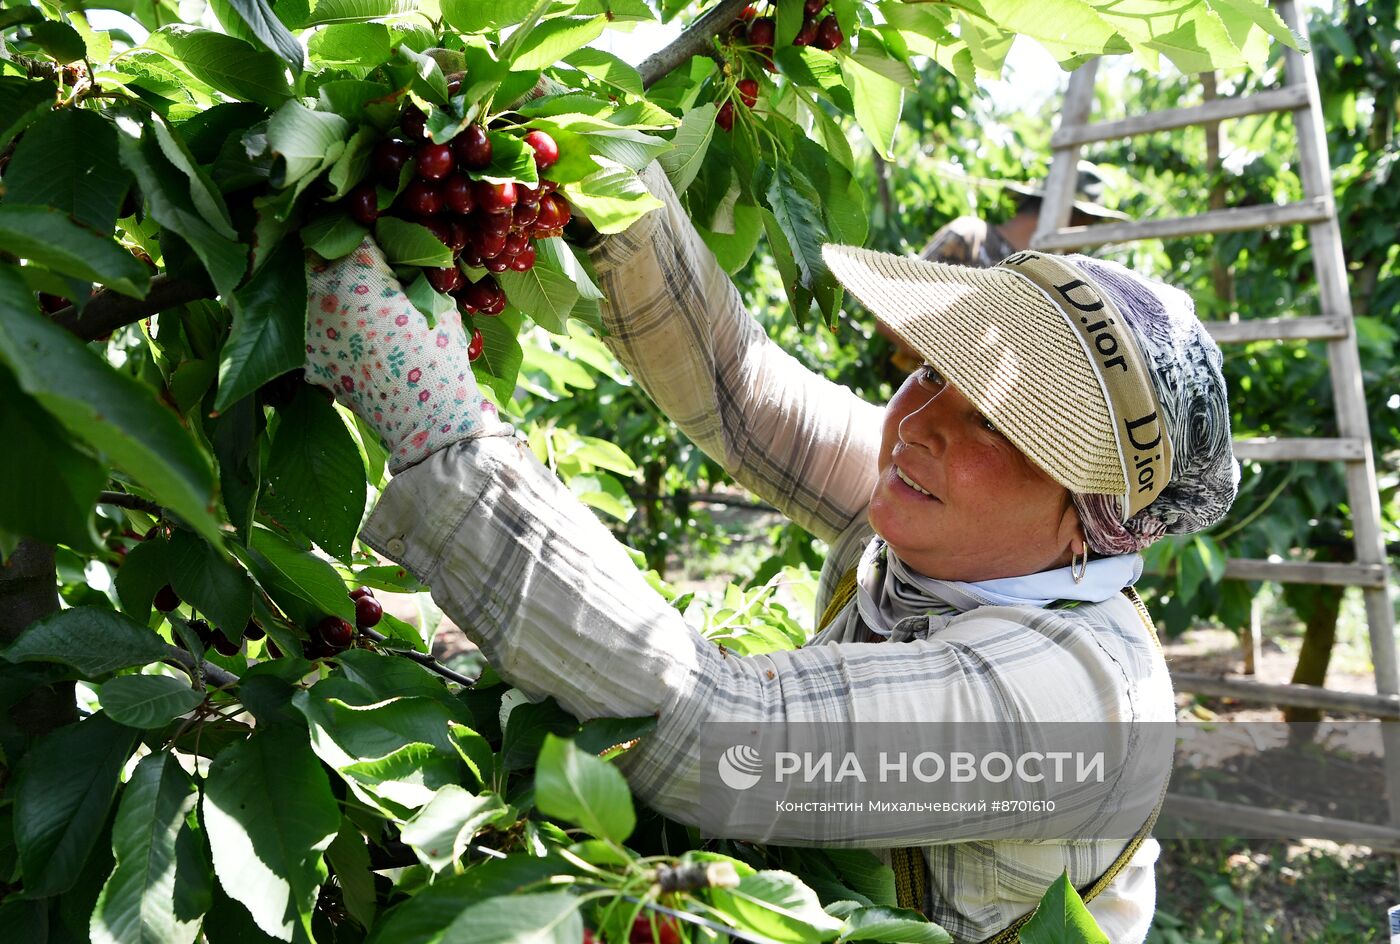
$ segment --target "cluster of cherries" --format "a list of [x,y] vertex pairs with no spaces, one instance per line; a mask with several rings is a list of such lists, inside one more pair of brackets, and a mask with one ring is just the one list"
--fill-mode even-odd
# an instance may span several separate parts
[[[397,134],[378,143],[371,156],[371,176],[348,194],[349,213],[360,223],[369,227],[381,216],[375,184],[396,191],[405,168],[411,168],[411,178],[385,214],[423,225],[452,251],[453,266],[424,268],[424,276],[436,291],[453,296],[462,314],[500,315],[507,300],[496,279],[489,274],[473,282],[461,268],[486,268],[489,273],[530,270],[536,262],[537,251],[531,240],[559,236],[573,215],[566,199],[555,191],[557,184],[541,177],[538,188],[511,181],[500,183],[473,179],[468,172],[485,170],[493,161],[493,144],[484,126],[471,124],[446,143],[434,143],[428,136],[423,112],[410,104],[401,119]],[[559,160],[559,147],[550,134],[535,129],[523,137],[532,150],[536,167],[541,173]],[[482,351],[481,333],[475,330],[467,353],[473,361]],[[460,78],[449,84],[449,93],[460,87]]]
[[[358,630],[364,630],[376,626],[383,617],[383,609],[370,588],[362,586],[348,593],[355,604],[355,624],[335,615],[324,616],[312,629],[311,638],[302,645],[304,657],[312,660],[334,656],[350,647]],[[188,625],[205,648],[213,648],[222,655],[233,656],[241,652],[242,642],[228,639],[224,633],[211,627],[207,621],[196,618],[188,621]],[[162,613],[169,613],[177,609],[183,601],[171,585],[165,585],[154,595],[153,606]],[[265,630],[251,618],[243,630],[242,639],[252,641],[264,638]],[[267,644],[269,655],[279,659],[282,653],[270,639]]]
[[349,592],[349,597],[355,604],[355,621],[354,625],[341,617],[333,615],[324,616],[312,629],[310,640],[303,644],[303,656],[312,660],[334,656],[350,647],[358,630],[370,629],[380,623],[384,610],[369,587],[361,586]]
[[[776,37],[776,20],[770,16],[759,17],[755,6],[746,6],[728,30],[729,42],[747,46],[755,54],[765,70],[772,72],[776,70],[773,54]],[[802,24],[792,42],[792,46],[810,46],[830,52],[843,45],[844,36],[834,14],[822,15],[828,0],[805,0]],[[756,104],[759,87],[757,80],[745,77],[735,84],[739,99],[744,106],[751,109]],[[714,121],[724,131],[731,131],[735,116],[734,99],[728,99],[721,106]]]

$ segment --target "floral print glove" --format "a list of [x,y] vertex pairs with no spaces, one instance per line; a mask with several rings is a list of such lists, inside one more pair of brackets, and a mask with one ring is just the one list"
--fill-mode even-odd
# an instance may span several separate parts
[[396,473],[456,441],[490,435],[510,436],[514,429],[498,419],[495,406],[481,394],[469,363],[469,338],[456,311],[444,316],[432,328],[406,296],[377,245],[367,238],[356,251],[330,263],[313,256],[308,268],[307,380],[325,387],[378,433],[390,452],[389,469]]

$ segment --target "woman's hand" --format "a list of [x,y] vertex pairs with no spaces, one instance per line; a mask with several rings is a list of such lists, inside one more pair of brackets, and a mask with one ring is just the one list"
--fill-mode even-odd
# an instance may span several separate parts
[[307,380],[325,387],[376,431],[390,451],[390,470],[396,472],[457,441],[488,435],[511,435],[513,428],[498,419],[495,406],[481,394],[472,372],[468,350],[470,342],[457,311],[444,316],[432,328],[406,296],[377,245],[368,238],[352,254],[329,263],[314,257],[308,266]]

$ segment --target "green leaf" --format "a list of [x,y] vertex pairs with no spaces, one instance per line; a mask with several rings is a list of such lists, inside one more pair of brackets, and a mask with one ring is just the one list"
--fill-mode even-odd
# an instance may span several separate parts
[[547,330],[556,334],[566,334],[566,319],[580,295],[576,282],[567,274],[552,266],[545,257],[537,257],[536,265],[524,272],[504,271],[496,276],[510,303]]
[[439,319],[456,310],[457,305],[454,299],[435,290],[424,275],[419,274],[404,290],[405,295],[419,312],[423,315],[430,328],[436,328]]
[[591,17],[581,16],[562,16],[544,20],[536,25],[521,41],[511,63],[513,70],[543,69],[553,65],[567,55],[585,46],[601,35],[607,24],[607,16],[600,15]]
[[0,207],[0,248],[22,258],[38,263],[65,275],[91,282],[99,282],[122,294],[137,298],[144,297],[151,277],[145,266],[109,236],[76,222],[60,209],[8,203]]
[[342,69],[361,78],[392,57],[391,34],[384,23],[343,23],[330,25],[314,33],[308,42],[308,50],[312,61],[325,68]]
[[248,249],[222,232],[217,220],[211,223],[192,198],[192,188],[182,185],[186,178],[164,153],[158,139],[158,131],[146,130],[138,139],[124,134],[118,137],[122,163],[136,176],[151,218],[187,241],[204,265],[218,293],[229,297],[243,277],[248,265]]
[[251,395],[236,402],[207,423],[206,427],[218,463],[220,489],[229,518],[242,540],[247,541],[261,484],[261,454],[266,423],[262,408],[256,396]]
[[1047,890],[1031,918],[1021,930],[1019,940],[1025,944],[1109,944],[1109,940],[1087,909],[1078,893],[1070,883],[1066,871]]
[[473,176],[494,182],[521,181],[533,186],[537,184],[539,179],[532,149],[519,137],[496,131],[489,131],[488,136],[492,144],[492,160],[490,165],[482,171],[474,172]]
[[59,63],[66,64],[83,59],[87,53],[86,46],[78,32],[69,24],[50,20],[46,20],[27,27],[28,39],[41,47],[49,56]]
[[2,75],[0,79],[0,147],[6,146],[13,137],[43,115],[52,110],[56,91],[54,83],[47,79],[27,79],[11,75]]
[[340,829],[341,814],[322,767],[307,746],[305,732],[295,725],[278,724],[257,730],[249,740],[233,744],[216,756],[206,781],[202,807],[216,874],[229,896],[245,905],[263,932],[282,940],[311,939],[311,914],[327,873],[322,854]]
[[364,468],[354,441],[337,412],[318,392],[303,388],[291,403],[280,411],[280,422],[272,443],[267,465],[264,503],[336,557],[348,557],[364,511],[367,485]]
[[327,260],[339,259],[354,251],[362,243],[369,232],[367,228],[344,214],[333,214],[321,218],[302,229],[300,234],[305,247]]
[[376,222],[375,237],[389,262],[394,265],[414,265],[426,267],[447,267],[453,264],[451,250],[425,227],[419,224],[384,215]]
[[628,94],[640,97],[644,92],[641,76],[637,69],[619,57],[607,51],[586,46],[562,58],[565,63],[610,85],[615,88]]
[[302,71],[306,54],[301,42],[294,36],[276,15],[267,0],[226,0],[230,8],[235,11],[243,23],[260,44],[283,60],[296,72]]
[[514,394],[517,376],[524,356],[518,338],[523,319],[519,310],[509,308],[499,316],[476,316],[472,319],[474,327],[483,334],[483,355],[471,364],[474,375],[480,384],[490,388],[502,403],[510,401]]
[[305,359],[306,318],[307,314],[305,260],[293,240],[283,240],[256,274],[232,296],[233,326],[220,354],[218,394],[214,406],[215,411],[223,411],[270,380],[302,365]]
[[115,578],[115,583],[123,611],[135,620],[144,624],[149,617],[154,594],[169,583],[168,550],[168,541],[158,537],[143,542],[129,550]]
[[756,932],[782,944],[811,944],[831,938],[842,927],[842,922],[825,913],[816,894],[791,873],[773,870],[764,870],[743,877],[737,886],[723,889],[712,889],[710,893],[715,906],[738,921],[740,927]]
[[595,837],[623,843],[635,828],[636,822],[630,791],[622,774],[611,764],[579,750],[571,741],[550,734],[545,737],[536,771],[535,784],[536,806],[546,814],[576,824]]
[[161,660],[169,655],[169,646],[151,630],[116,611],[87,606],[79,606],[55,613],[31,623],[2,654],[10,663],[33,662],[55,662],[71,666],[87,679],[95,678],[120,669]]
[[374,874],[371,870],[371,863],[365,837],[361,835],[349,818],[342,818],[340,831],[327,850],[326,857],[338,880],[346,909],[353,919],[367,929],[374,923],[377,899]]
[[163,26],[148,37],[146,47],[165,55],[201,81],[233,98],[256,102],[274,109],[292,96],[293,91],[285,72],[286,67],[276,55],[254,48],[251,44],[224,34],[183,25]]
[[852,97],[856,119],[878,153],[887,161],[894,161],[893,143],[902,107],[903,89],[901,85],[873,67],[876,62],[869,56],[862,58],[842,58],[841,68]]
[[239,638],[251,615],[254,589],[252,580],[242,567],[223,556],[216,548],[198,536],[183,529],[176,529],[172,535],[169,547],[169,567],[171,583],[181,599],[211,620],[231,638]]
[[828,241],[826,229],[818,207],[820,199],[810,181],[795,168],[783,163],[775,168],[766,195],[774,217],[788,244],[801,277],[803,286],[811,291],[829,320],[834,318],[839,307],[840,288],[821,256],[822,245]]
[[839,936],[839,941],[878,941],[890,944],[952,944],[952,937],[941,927],[928,921],[923,915],[914,910],[881,906],[858,908],[847,915]]
[[522,22],[537,4],[537,0],[499,0],[489,3],[483,3],[478,0],[441,0],[441,8],[444,19],[454,30],[464,33],[474,33],[507,25],[512,25]]
[[250,562],[260,584],[288,615],[304,625],[324,615],[336,615],[354,621],[354,604],[348,598],[344,582],[331,564],[309,552],[299,550],[271,531],[259,528],[252,531],[250,549],[253,553]]
[[284,103],[269,120],[267,131],[268,146],[274,156],[272,184],[277,187],[288,187],[331,162],[341,153],[350,130],[349,121],[336,114],[310,109],[294,98]]
[[188,821],[198,797],[193,781],[170,752],[162,751],[144,757],[134,771],[119,804],[111,839],[117,865],[103,887],[91,920],[92,944],[193,944],[211,900],[211,882],[197,834]]
[[647,213],[662,206],[661,201],[650,193],[635,171],[621,164],[612,164],[576,183],[567,184],[562,187],[572,205],[585,215],[600,233],[608,234],[622,232]]
[[35,897],[54,896],[72,887],[101,835],[119,784],[119,774],[134,748],[137,731],[117,724],[100,711],[79,723],[62,727],[43,738],[25,755],[18,774],[14,797],[14,834],[25,893]]
[[507,807],[497,794],[475,795],[455,784],[450,784],[439,789],[433,799],[402,827],[400,839],[413,848],[420,861],[434,872],[440,872],[461,858],[472,838],[485,827],[506,817]]
[[705,159],[714,134],[716,107],[713,103],[707,103],[686,113],[673,140],[674,147],[661,155],[659,159],[676,194],[683,193],[694,179]]
[[291,29],[299,29],[322,24],[359,22],[401,16],[415,13],[420,5],[414,0],[315,0],[296,12],[289,11],[281,17]]
[[110,121],[95,112],[74,108],[64,108],[42,115],[28,130],[15,149],[4,176],[6,202],[12,204],[46,205],[67,213],[77,221],[101,233],[111,231],[130,178],[118,161],[116,132]]
[[561,944],[577,944],[583,937],[583,922],[578,912],[579,900],[575,896],[561,892],[518,895],[491,899],[474,904],[462,911],[443,933],[439,944]]
[[0,528],[13,533],[90,552],[98,550],[99,539],[93,525],[93,510],[99,493],[108,475],[102,465],[75,446],[64,432],[54,429],[52,419],[38,404],[22,393],[10,372],[0,365],[0,440],[7,445],[0,457]]
[[99,701],[104,711],[115,721],[135,728],[148,729],[163,727],[178,717],[191,711],[204,700],[204,696],[192,689],[187,680],[170,676],[128,675],[114,678],[100,687]]

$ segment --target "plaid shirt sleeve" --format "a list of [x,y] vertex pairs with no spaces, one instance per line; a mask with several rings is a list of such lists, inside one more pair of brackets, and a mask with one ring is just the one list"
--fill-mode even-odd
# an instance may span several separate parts
[[602,312],[606,343],[640,385],[685,434],[739,482],[816,536],[829,541],[864,513],[873,486],[883,410],[813,372],[775,344],[745,310],[738,291],[689,222],[660,167],[653,163],[642,177],[665,204],[623,233],[605,238],[591,252],[607,302]]
[[[486,437],[447,447],[393,479],[363,532],[367,542],[429,584],[439,606],[477,643],[502,677],[533,697],[552,695],[577,718],[657,716],[660,724],[624,762],[634,789],[656,808],[678,819],[733,836],[732,823],[716,823],[705,807],[695,743],[706,722],[875,721],[895,722],[1138,721],[1138,688],[1124,688],[1124,675],[1150,675],[1149,641],[1139,640],[1087,606],[1070,617],[1040,609],[1019,620],[1011,607],[985,617],[972,610],[934,638],[897,644],[840,643],[740,658],[703,638],[649,586],[610,531],[519,441]],[[937,830],[913,817],[896,834],[814,837],[844,845],[880,846],[957,840],[956,824],[941,823]],[[1127,668],[1100,635],[1107,634],[1137,662]],[[797,844],[814,836],[766,835],[739,837]]]

